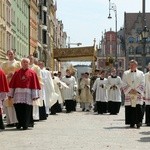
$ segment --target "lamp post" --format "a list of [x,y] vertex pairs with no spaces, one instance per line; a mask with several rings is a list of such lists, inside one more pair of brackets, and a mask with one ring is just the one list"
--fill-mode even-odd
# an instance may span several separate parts
[[70,48],[70,45],[75,45],[79,46],[83,44],[81,43],[70,43],[70,37],[68,37],[68,48]]
[[117,54],[118,56],[117,51],[117,8],[115,4],[110,2],[110,0],[109,1],[109,14],[108,19],[112,19],[111,15],[110,11],[111,12],[112,9],[115,13],[115,34],[116,32],[115,41],[116,42],[115,45],[116,49],[115,54],[115,66],[117,71],[118,67],[118,58]]
[[147,72],[145,71],[146,63],[146,53],[147,55],[146,49],[146,45],[148,37],[149,31],[149,30],[146,25],[140,35],[140,39],[143,45],[142,58],[142,68],[143,72]]
[[146,52],[147,54],[146,49],[146,45],[148,37],[149,31],[149,30],[146,25],[145,9],[145,0],[142,0],[143,15],[142,25],[143,29],[141,33],[140,34],[140,39],[143,45],[142,58],[142,68],[143,72],[147,72],[145,71],[146,63]]

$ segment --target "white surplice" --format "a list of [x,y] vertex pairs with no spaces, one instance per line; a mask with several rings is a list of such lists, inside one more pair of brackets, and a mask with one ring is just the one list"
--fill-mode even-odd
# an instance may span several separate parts
[[[39,120],[39,106],[41,106],[42,102],[41,95],[40,97],[37,101],[33,102],[33,119],[35,120]],[[30,64],[29,67],[31,69],[35,71],[37,75],[40,85],[41,87],[43,84],[42,79],[41,70],[39,66],[34,64]],[[40,92],[41,94],[41,89]]]
[[74,76],[69,77],[69,78],[65,76],[62,78],[62,80],[65,84],[66,82],[66,84],[69,88],[64,87],[63,85],[62,90],[63,99],[66,100],[73,100],[75,98],[77,89],[77,84],[76,80]]
[[[136,106],[134,105],[138,104],[142,105],[143,103],[143,99],[145,87],[145,83],[144,74],[143,72],[137,69],[136,68],[136,72],[131,72],[130,68],[129,70],[125,71],[123,75],[122,82],[123,80],[123,89],[125,96],[125,106],[130,106],[130,105],[134,107]],[[137,94],[130,94],[131,89],[133,89],[137,91]],[[132,101],[133,99],[133,103]],[[133,104],[134,102],[135,104]]]
[[92,86],[92,91],[96,91],[96,101],[104,102],[108,102],[108,96],[107,85],[106,87],[107,83],[107,79],[105,77],[102,81],[100,78],[97,78],[94,83],[93,88]]
[[[117,102],[121,102],[121,92],[120,87],[121,89],[122,83],[121,78],[118,76],[114,77],[114,78],[110,76],[108,78],[107,89],[108,87],[108,101]],[[112,88],[112,86],[116,86],[116,88]]]
[[53,80],[51,76],[51,73],[47,70],[44,68],[42,69],[41,70],[43,84],[42,89],[42,99],[44,100],[46,109],[46,113],[49,114],[49,108],[51,107],[57,102],[58,98],[58,94],[55,92]]
[[[58,100],[59,104],[63,104],[63,100],[61,91],[60,90],[60,86],[62,86],[62,84],[60,83],[62,83],[58,77],[54,76],[54,79],[53,79],[55,91],[58,95]],[[66,85],[66,87],[67,87],[67,86]]]
[[145,103],[146,105],[150,105],[150,71],[146,73],[145,76]]

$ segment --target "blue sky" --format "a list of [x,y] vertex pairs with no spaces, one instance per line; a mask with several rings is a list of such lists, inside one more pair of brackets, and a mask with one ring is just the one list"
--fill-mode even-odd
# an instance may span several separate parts
[[[101,38],[102,34],[102,32],[103,34],[106,28],[107,32],[111,27],[113,31],[114,29],[115,31],[115,15],[114,11],[111,11],[111,13],[112,19],[108,19],[109,9],[109,0],[57,0],[57,18],[63,22],[64,26],[64,31],[66,31],[68,36],[70,37],[70,42],[72,43],[76,43],[81,42],[83,47],[84,46],[92,46],[94,38],[96,38],[96,44],[98,44]],[[123,28],[124,20],[124,12],[137,12],[141,11],[142,13],[142,0],[111,0],[111,2],[116,4],[117,8],[117,17],[118,17],[117,21],[118,31],[122,26]],[[145,0],[146,2],[146,12],[150,12],[150,4],[150,0]]]

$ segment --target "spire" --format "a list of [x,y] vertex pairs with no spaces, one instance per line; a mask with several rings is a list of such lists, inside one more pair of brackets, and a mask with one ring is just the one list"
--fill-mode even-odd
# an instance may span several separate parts
[[95,48],[96,44],[96,38],[94,38],[94,43],[93,45]]
[[103,41],[104,36],[103,38],[103,31],[102,33],[102,37],[101,37]]
[[55,6],[55,10],[57,10],[57,0],[55,0],[55,5],[54,3]]

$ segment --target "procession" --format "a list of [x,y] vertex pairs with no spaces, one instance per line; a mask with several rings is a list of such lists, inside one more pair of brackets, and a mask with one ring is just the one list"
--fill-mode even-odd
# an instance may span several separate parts
[[[129,65],[129,70],[124,71],[123,76],[119,77],[117,74],[116,68],[111,68],[110,74],[106,74],[104,70],[96,70],[92,75],[88,72],[83,72],[80,79],[76,78],[73,73],[70,69],[66,69],[66,74],[63,76],[61,76],[61,72],[55,71],[54,73],[44,66],[44,61],[38,60],[32,55],[24,58],[20,61],[15,60],[15,52],[12,50],[7,50],[7,56],[8,60],[1,64],[0,79],[1,86],[0,87],[0,129],[3,130],[9,128],[14,128],[14,127],[18,130],[26,130],[29,128],[33,128],[35,123],[42,120],[46,120],[50,115],[54,115],[58,114],[62,112],[69,113],[73,113],[78,105],[83,112],[90,112],[99,115],[107,114],[112,115],[118,115],[121,107],[124,102],[125,110],[125,124],[130,126],[130,128],[135,128],[139,129],[143,123],[150,127],[150,94],[150,76],[149,72],[150,68],[150,63],[148,66],[149,70],[145,75],[142,71],[138,70],[138,62],[134,60],[130,60]],[[145,123],[143,120],[145,114]],[[4,120],[6,120],[6,124],[4,124]]]

